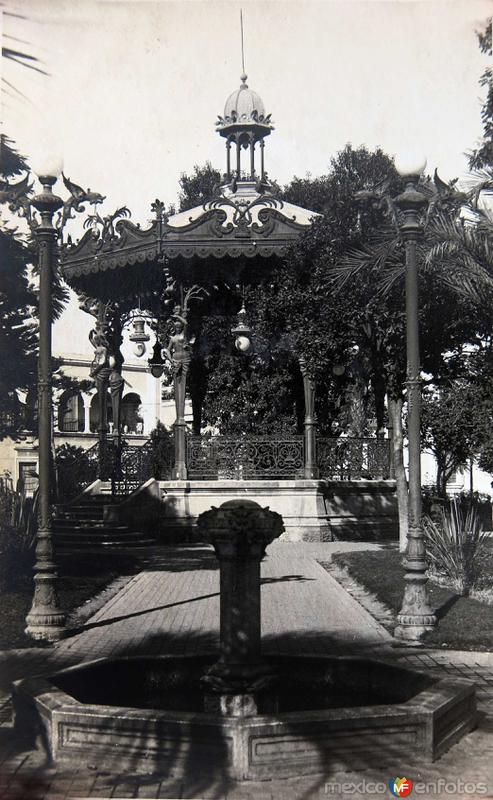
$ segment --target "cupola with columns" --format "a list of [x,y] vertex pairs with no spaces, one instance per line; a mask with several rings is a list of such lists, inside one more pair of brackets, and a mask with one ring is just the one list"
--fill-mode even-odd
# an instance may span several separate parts
[[[247,74],[242,74],[240,87],[230,95],[226,101],[223,116],[219,116],[216,125],[219,134],[226,139],[226,175],[228,180],[266,182],[264,155],[265,139],[274,128],[270,114],[266,114],[263,102],[259,95],[248,87],[247,80]],[[231,153],[232,147],[234,154],[232,160]],[[241,157],[244,150],[246,158]],[[259,147],[256,152],[257,143]]]

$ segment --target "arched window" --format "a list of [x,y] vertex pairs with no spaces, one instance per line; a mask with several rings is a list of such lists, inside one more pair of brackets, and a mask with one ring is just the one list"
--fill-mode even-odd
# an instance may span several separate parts
[[84,432],[84,405],[81,393],[71,390],[67,390],[60,398],[58,409],[58,427],[60,431],[67,432]]
[[123,433],[143,433],[143,420],[139,412],[141,404],[141,399],[139,395],[135,393],[129,393],[123,397],[121,409],[121,424]]
[[[90,432],[97,433],[99,426],[99,404],[98,395],[97,393],[91,398],[90,409]],[[107,392],[107,421],[109,426],[112,427],[113,418],[110,392]]]

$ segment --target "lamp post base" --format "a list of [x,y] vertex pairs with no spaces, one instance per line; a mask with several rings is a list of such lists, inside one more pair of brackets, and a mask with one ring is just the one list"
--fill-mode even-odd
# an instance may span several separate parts
[[33,607],[26,618],[27,627],[25,629],[25,633],[35,640],[44,640],[50,642],[54,642],[58,641],[64,637],[66,633],[65,622],[65,615],[59,610],[55,608],[47,606]]
[[34,576],[35,591],[32,606],[26,618],[26,634],[36,640],[44,640],[50,642],[57,642],[66,635],[65,623],[66,617],[59,607],[56,597],[56,577],[53,573],[46,575],[38,574]]
[[425,634],[435,628],[437,619],[429,605],[426,588],[426,580],[425,576],[420,576],[418,582],[406,587],[402,609],[397,618],[397,625],[394,631],[394,638],[406,644],[419,646]]
[[[423,645],[423,638],[426,633],[433,630],[436,624],[436,619],[433,615],[421,617],[421,619],[413,617],[411,622],[403,621],[399,615],[398,620],[398,624],[394,631],[394,638],[398,641],[405,645],[418,647]],[[407,617],[403,619],[412,619]]]
[[64,637],[66,633],[64,625],[64,618],[63,614],[59,615],[47,614],[45,615],[41,614],[35,618],[31,620],[25,630],[26,634],[36,641],[45,641],[54,643],[59,641]]

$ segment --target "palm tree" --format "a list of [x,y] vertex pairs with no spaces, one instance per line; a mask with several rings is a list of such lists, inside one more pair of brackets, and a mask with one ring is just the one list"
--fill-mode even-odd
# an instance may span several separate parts
[[[17,45],[10,46],[2,44],[2,57],[10,62],[17,64],[26,69],[32,70],[44,75],[49,75],[41,66],[42,62],[37,57],[26,51],[25,47],[19,49]],[[26,100],[27,99],[19,89],[2,75],[1,84],[1,91],[11,97],[20,97]],[[30,43],[13,36],[7,33],[3,33],[3,39],[29,47]],[[27,19],[22,15],[13,13],[5,10],[3,13],[4,18],[8,18]]]

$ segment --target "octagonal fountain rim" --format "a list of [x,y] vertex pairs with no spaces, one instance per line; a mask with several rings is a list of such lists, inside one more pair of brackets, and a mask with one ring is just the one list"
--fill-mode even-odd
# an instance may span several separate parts
[[[219,771],[236,780],[270,780],[274,774],[279,778],[318,774],[348,763],[370,764],[377,756],[384,766],[386,759],[405,758],[412,746],[416,756],[424,761],[433,761],[476,725],[475,687],[464,681],[438,678],[404,667],[397,667],[398,671],[417,679],[423,677],[427,685],[404,702],[266,713],[249,716],[226,716],[208,711],[185,711],[83,703],[53,684],[52,680],[105,664],[146,660],[145,656],[134,655],[84,662],[59,671],[50,677],[26,678],[14,684],[15,728],[42,731],[41,736],[50,759],[55,761],[96,763],[102,769],[124,768],[147,774],[161,769],[185,777],[192,759],[198,770]],[[323,666],[331,663],[388,668],[396,665],[362,656],[324,656],[304,654],[299,656],[284,656],[291,669],[314,661]],[[170,665],[198,662],[207,665],[218,654],[147,656],[154,663]],[[273,661],[278,665],[282,657],[274,656]]]

